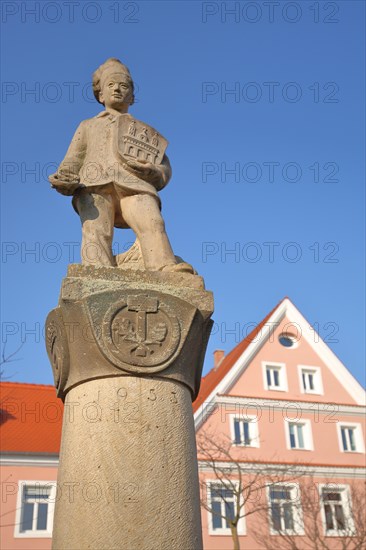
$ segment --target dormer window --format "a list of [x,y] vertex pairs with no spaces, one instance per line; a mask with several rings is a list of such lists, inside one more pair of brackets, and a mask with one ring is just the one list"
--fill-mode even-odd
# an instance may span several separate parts
[[281,363],[264,362],[262,364],[264,379],[264,386],[266,390],[287,391],[287,380],[285,364]]
[[299,382],[301,393],[308,394],[323,394],[323,388],[321,374],[321,369],[318,367],[314,367],[308,366],[300,365],[298,366],[299,376]]
[[266,369],[266,373],[267,381],[268,388],[273,388],[277,389],[280,388],[280,369],[275,367],[271,367],[269,365]]

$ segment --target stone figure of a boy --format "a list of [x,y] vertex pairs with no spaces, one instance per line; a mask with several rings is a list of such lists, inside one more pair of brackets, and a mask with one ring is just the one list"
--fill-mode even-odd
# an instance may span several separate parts
[[[159,154],[158,147],[166,140],[150,127],[138,121],[126,113],[134,101],[134,85],[128,68],[117,59],[110,58],[96,70],[93,76],[93,90],[97,101],[105,106],[105,110],[93,118],[82,121],[56,174],[50,176],[50,182],[57,191],[65,195],[73,195],[73,205],[82,222],[82,263],[97,266],[117,266],[112,251],[113,227],[131,228],[136,234],[140,247],[145,269],[153,271],[180,271],[193,273],[192,267],[185,263],[177,263],[170,244],[160,210],[158,191],[166,186],[171,176],[171,167],[167,156],[163,153],[159,162],[156,158]],[[124,158],[116,153],[116,128],[120,126],[121,116],[127,118],[129,125],[125,136],[120,137],[131,153]]]

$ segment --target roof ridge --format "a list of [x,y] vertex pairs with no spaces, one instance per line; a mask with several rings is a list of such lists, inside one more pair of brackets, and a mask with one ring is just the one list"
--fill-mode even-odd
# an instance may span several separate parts
[[193,405],[195,411],[200,406],[211,393],[217,385],[230,370],[238,359],[251,343],[259,332],[274,313],[287,298],[290,301],[288,297],[283,297],[276,305],[256,326],[253,330],[232,349],[222,360],[216,368],[213,367],[203,378],[202,392],[200,391]]
[[289,298],[285,297],[264,317],[245,338],[244,338],[229,352],[227,356],[224,357],[222,362],[224,362],[230,355],[244,344],[249,345],[256,335],[282,303]]

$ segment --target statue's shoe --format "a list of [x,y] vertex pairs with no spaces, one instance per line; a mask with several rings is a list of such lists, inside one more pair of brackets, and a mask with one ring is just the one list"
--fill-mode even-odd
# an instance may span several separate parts
[[185,262],[182,262],[174,264],[169,264],[162,267],[159,271],[169,272],[182,273],[188,273],[194,275],[198,274],[197,273],[193,267],[189,264]]

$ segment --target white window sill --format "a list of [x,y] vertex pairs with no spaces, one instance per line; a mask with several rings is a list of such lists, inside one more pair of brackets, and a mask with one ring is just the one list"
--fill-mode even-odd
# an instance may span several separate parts
[[229,530],[223,530],[216,529],[218,530],[210,531],[209,530],[209,535],[212,536],[231,536],[231,531]]
[[348,537],[352,536],[356,536],[356,533],[352,533],[348,531],[328,531],[325,533],[325,537],[343,537],[347,536]]
[[34,531],[23,532],[14,534],[14,538],[27,538],[31,539],[46,538],[52,538],[52,533],[48,532]]
[[[214,530],[209,529],[208,532],[209,536],[232,536],[231,531],[230,529],[217,529],[213,531]],[[247,534],[246,533],[240,530],[238,530],[238,536],[244,536]]]

